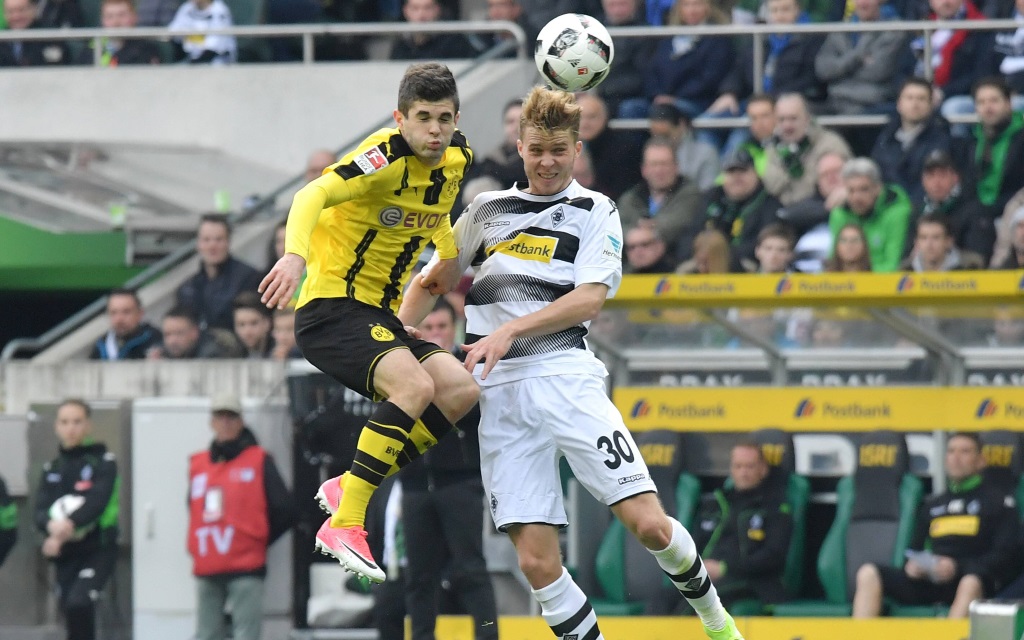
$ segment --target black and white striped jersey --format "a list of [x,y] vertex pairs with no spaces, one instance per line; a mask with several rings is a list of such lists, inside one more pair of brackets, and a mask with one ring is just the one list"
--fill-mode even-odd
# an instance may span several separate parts
[[[617,207],[608,197],[582,187],[574,179],[564,191],[550,196],[536,196],[514,188],[480,194],[458,220],[453,230],[462,269],[474,267],[474,280],[465,300],[467,342],[474,342],[510,320],[536,312],[584,283],[601,283],[609,286],[609,298],[615,293],[621,280],[622,232]],[[505,357],[492,370],[484,384],[496,384],[529,377],[575,373],[608,375],[602,363],[586,348],[587,323],[545,335],[515,339]]]

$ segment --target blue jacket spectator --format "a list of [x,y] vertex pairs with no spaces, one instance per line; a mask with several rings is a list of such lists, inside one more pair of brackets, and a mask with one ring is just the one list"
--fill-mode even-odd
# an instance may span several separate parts
[[915,206],[920,205],[924,196],[921,181],[925,160],[934,150],[949,151],[952,146],[948,122],[932,108],[932,87],[928,81],[914,77],[903,84],[897,103],[897,117],[892,118],[879,135],[870,156],[880,166],[883,182],[899,184],[905,190]]

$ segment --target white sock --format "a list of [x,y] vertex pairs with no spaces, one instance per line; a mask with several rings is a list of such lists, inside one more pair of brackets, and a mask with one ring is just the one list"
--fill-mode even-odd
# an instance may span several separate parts
[[563,567],[563,573],[555,582],[543,588],[532,590],[535,599],[540,603],[542,616],[551,628],[557,638],[574,638],[578,640],[604,640],[598,627],[596,615],[585,595],[572,579],[567,570]]
[[669,576],[675,586],[694,609],[706,627],[712,630],[719,630],[725,627],[727,614],[697,552],[694,541],[686,529],[675,518],[670,518],[673,528],[671,543],[664,549],[659,551],[651,551],[660,566]]

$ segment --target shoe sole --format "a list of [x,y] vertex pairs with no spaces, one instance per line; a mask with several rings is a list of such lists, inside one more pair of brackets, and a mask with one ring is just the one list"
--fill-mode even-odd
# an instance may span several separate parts
[[368,573],[364,565],[359,562],[348,557],[349,553],[347,552],[340,554],[336,552],[317,538],[314,549],[323,555],[333,558],[338,561],[344,570],[366,578],[372,582],[377,583],[383,583],[386,579],[386,575],[381,571],[379,575]]
[[333,515],[335,513],[331,509],[325,493],[323,490],[322,485],[316,493],[315,498],[319,505],[322,511],[329,515]]

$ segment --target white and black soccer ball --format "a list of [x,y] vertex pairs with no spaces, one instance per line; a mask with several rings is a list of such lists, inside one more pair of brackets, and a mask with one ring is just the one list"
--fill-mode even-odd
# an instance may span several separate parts
[[567,13],[554,18],[546,24],[538,34],[534,55],[536,65],[544,79],[553,87],[571,92],[590,90],[595,87],[607,77],[614,54],[613,42],[606,28],[595,18],[582,14]]
[[[83,496],[75,494],[66,494],[57,499],[50,507],[48,513],[50,519],[60,521],[66,520],[86,502]],[[74,541],[82,540],[94,527],[94,525],[90,525],[76,529],[72,539]]]

